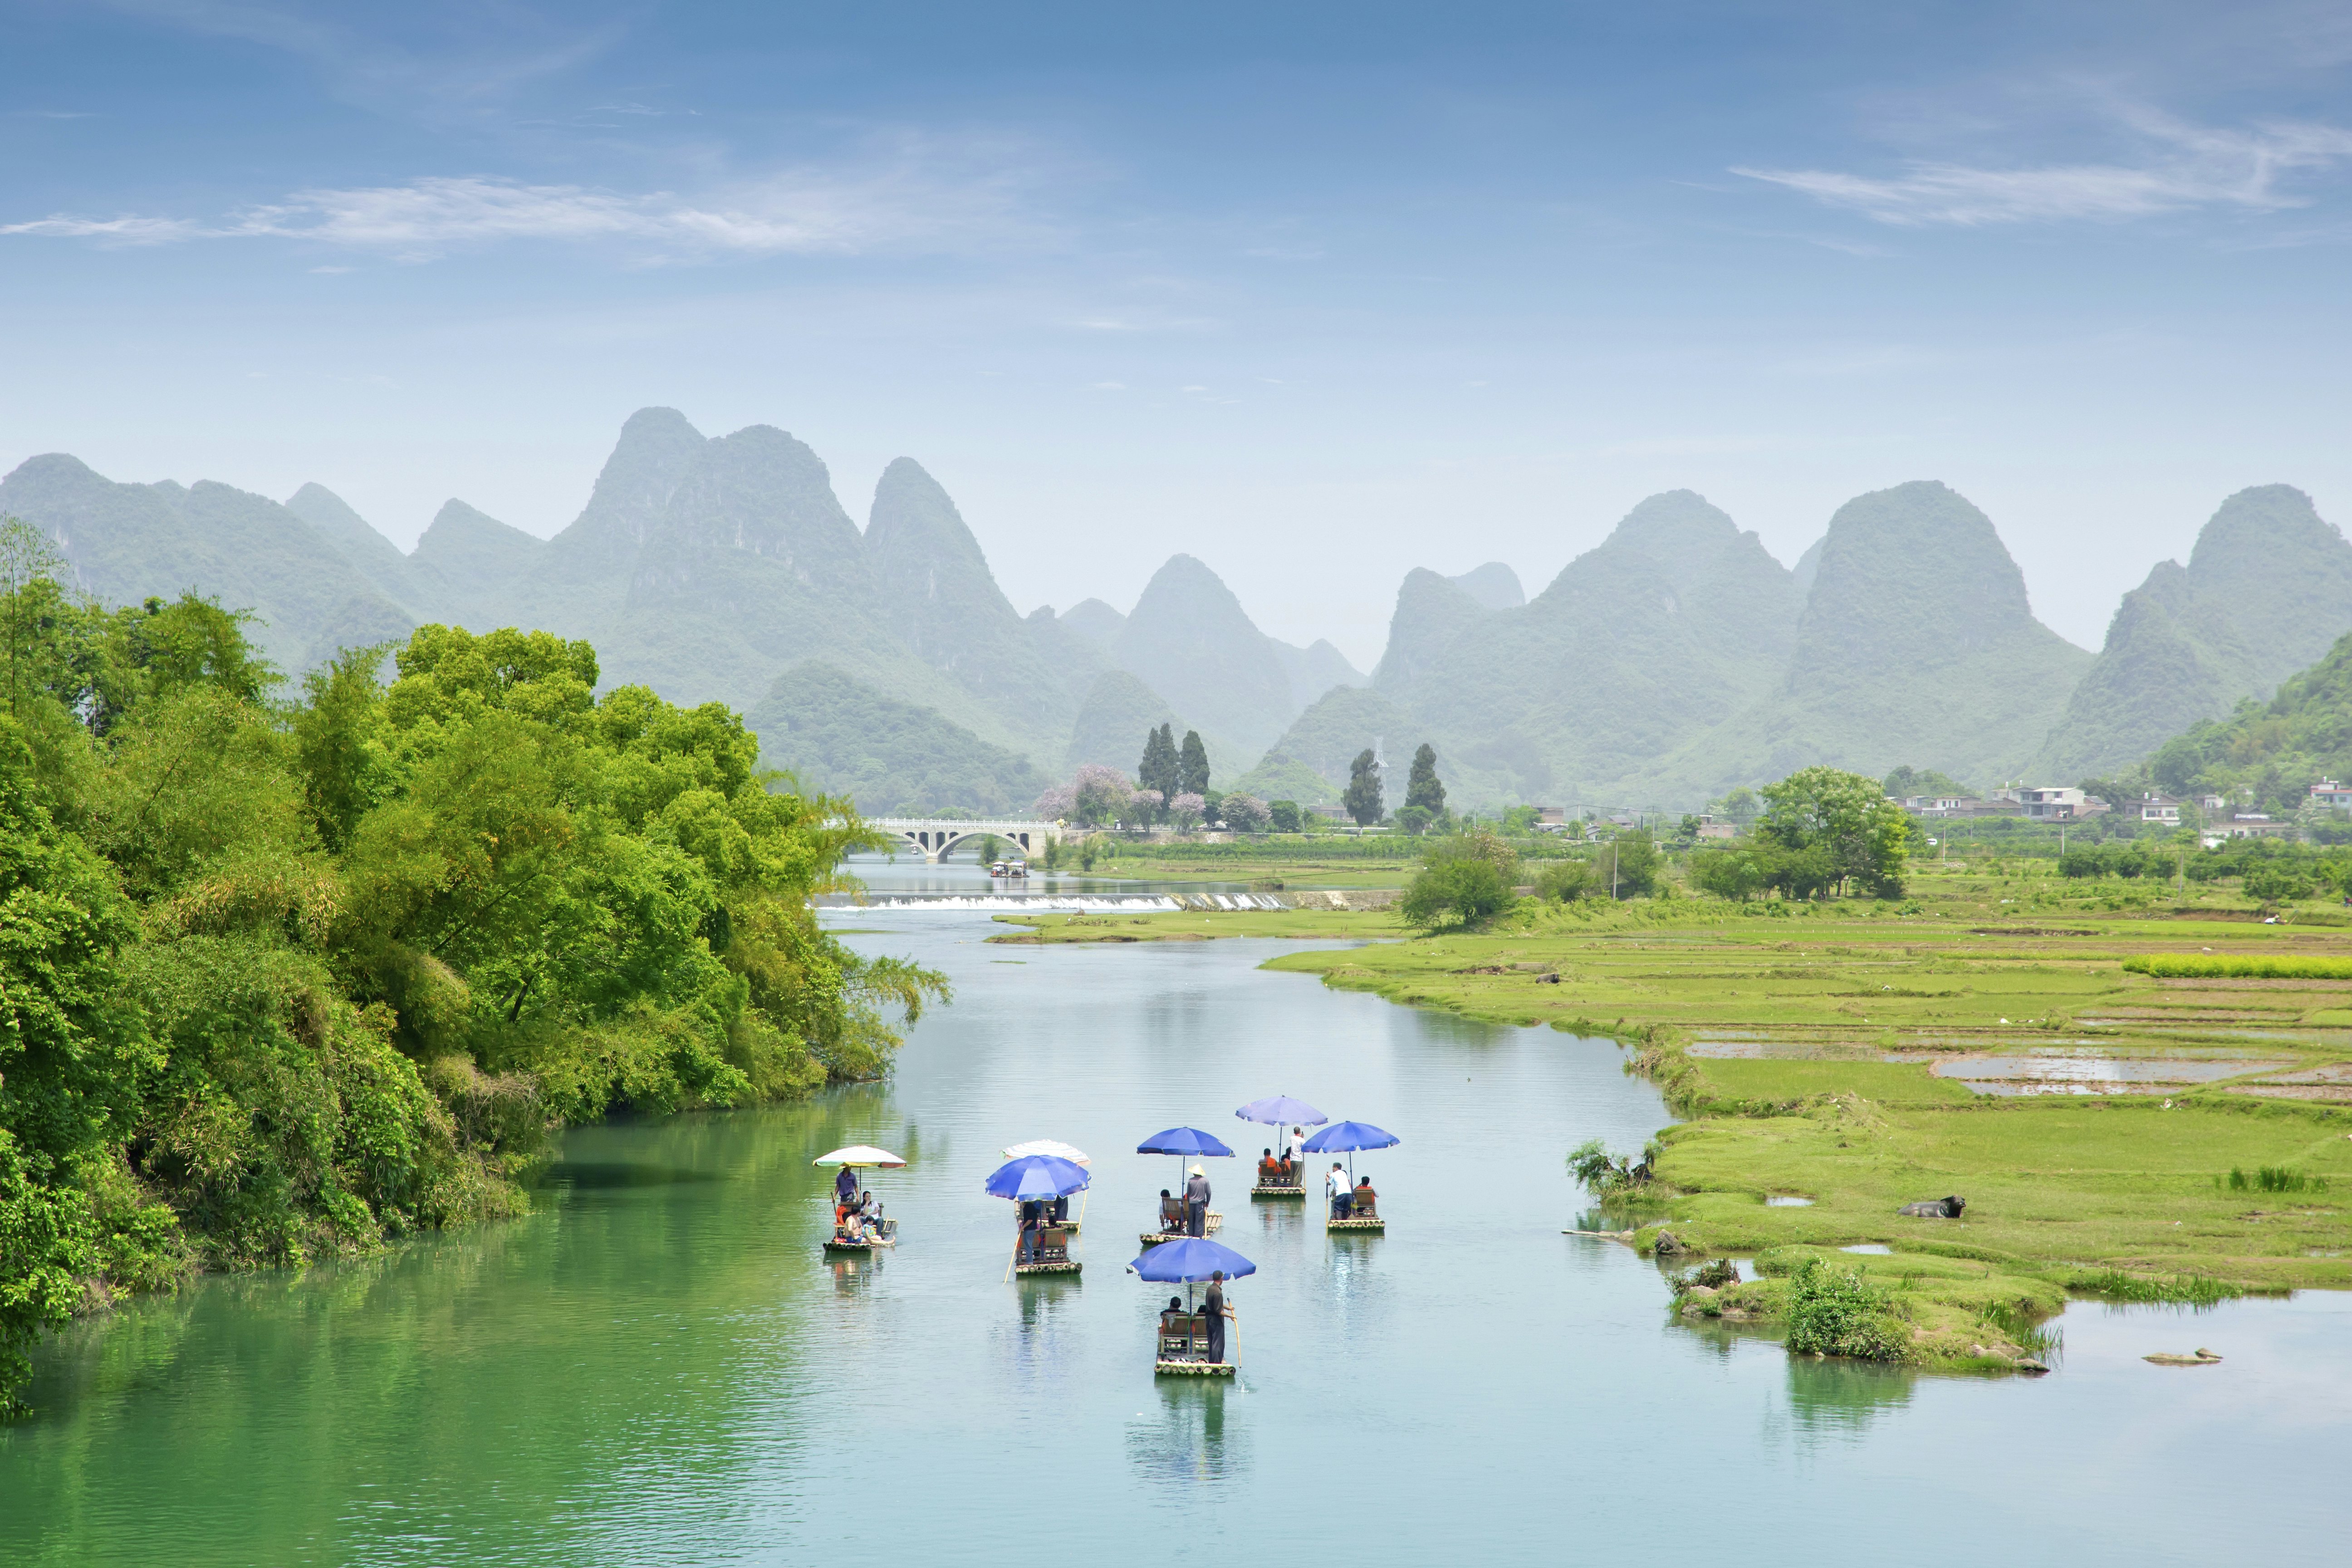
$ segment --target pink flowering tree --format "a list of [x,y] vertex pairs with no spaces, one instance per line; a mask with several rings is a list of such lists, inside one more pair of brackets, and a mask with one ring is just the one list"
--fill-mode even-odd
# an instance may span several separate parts
[[1137,826],[1147,825],[1159,819],[1166,808],[1166,797],[1162,791],[1153,789],[1137,789],[1129,796],[1127,808],[1129,824]]
[[1073,817],[1076,808],[1075,792],[1068,784],[1050,787],[1036,799],[1033,810],[1038,818],[1050,822],[1067,821]]
[[1167,808],[1180,828],[1189,828],[1199,824],[1205,814],[1207,802],[1201,794],[1191,792],[1177,794],[1170,802]]
[[1223,796],[1220,811],[1225,826],[1235,832],[1253,833],[1264,831],[1270,816],[1270,808],[1265,801],[1247,794],[1234,793]]
[[1070,787],[1074,797],[1072,819],[1085,826],[1100,826],[1116,820],[1126,806],[1134,788],[1126,776],[1114,769],[1096,764],[1080,767]]

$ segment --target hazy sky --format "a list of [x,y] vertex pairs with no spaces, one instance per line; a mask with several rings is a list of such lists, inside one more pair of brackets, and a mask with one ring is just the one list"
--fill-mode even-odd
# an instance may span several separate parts
[[2284,480],[2352,521],[2352,5],[2330,4],[1342,5],[440,5],[314,7],[253,0],[0,1],[0,468],[60,448],[121,479],[213,478],[280,497],[316,479],[406,545],[449,495],[541,535],[570,521],[627,413],[668,403],[713,434],[764,421],[810,441],[860,521],[883,464],[912,455],[948,485],[1020,608],[1100,595],[1124,608],[1171,550],[1205,558],[1276,636],[1331,638],[1369,668],[1404,570],[1507,560],[1534,592],[1648,492],[1696,488],[1791,562],[1853,493],[1918,477],[1948,480],[1993,516],[2051,625],[2095,647],[2116,601],[2241,486]]

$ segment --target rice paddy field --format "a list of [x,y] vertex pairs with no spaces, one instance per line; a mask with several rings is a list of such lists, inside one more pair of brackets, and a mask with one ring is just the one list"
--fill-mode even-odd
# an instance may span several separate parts
[[[2122,888],[1977,869],[1916,877],[1905,900],[1748,906],[1685,897],[1617,904],[1532,905],[1485,932],[1412,936],[1385,911],[1180,912],[1098,921],[1024,919],[1023,941],[1167,940],[1245,934],[1344,937],[1350,945],[1283,954],[1270,963],[1405,1005],[1617,1039],[1684,1120],[1661,1131],[1653,1182],[1610,1194],[1590,1223],[1651,1249],[1662,1229],[1696,1256],[1822,1257],[1906,1291],[1924,1361],[1969,1362],[1984,1342],[1986,1314],[2021,1321],[2058,1308],[2069,1291],[2155,1300],[2352,1283],[2352,930],[2326,909],[2263,912],[2225,889]],[[1953,1194],[1967,1199],[1959,1218],[1903,1217],[1901,1205]],[[1768,1320],[1775,1308],[1769,1280],[1745,1303]],[[1582,1134],[1562,1128],[1563,1155]]]

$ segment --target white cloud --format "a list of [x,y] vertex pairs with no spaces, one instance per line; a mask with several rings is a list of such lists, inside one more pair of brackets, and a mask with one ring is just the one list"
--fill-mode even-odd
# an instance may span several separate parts
[[193,237],[204,232],[203,226],[185,220],[128,216],[109,219],[89,218],[60,215],[0,226],[0,235],[19,235],[52,237],[89,238],[119,245],[149,245],[168,243]]
[[2326,170],[2352,157],[2352,131],[2307,122],[2273,122],[2250,130],[2203,128],[2139,110],[2126,114],[2126,124],[2149,144],[2150,156],[2138,163],[2090,163],[2001,169],[1937,162],[1914,162],[1900,177],[1878,178],[1832,171],[1736,167],[1730,172],[1800,192],[1827,205],[1857,210],[1882,223],[1904,226],[2127,219],[2207,206],[2265,212],[2308,205],[2310,198],[2284,187],[2289,175]]
[[660,258],[967,250],[1036,241],[1043,228],[1021,211],[1025,174],[1002,168],[968,171],[907,155],[869,169],[846,171],[798,170],[692,197],[665,192],[634,195],[569,184],[533,184],[489,176],[427,177],[395,185],[307,190],[212,221],[132,216],[101,219],[63,214],[0,226],[0,235],[89,238],[121,244],[155,244],[206,238],[276,238],[383,253],[405,261],[427,261],[455,250],[521,241],[568,243],[618,242],[656,248]]

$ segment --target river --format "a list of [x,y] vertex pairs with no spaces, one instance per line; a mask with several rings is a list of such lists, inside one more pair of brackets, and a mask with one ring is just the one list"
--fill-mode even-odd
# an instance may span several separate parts
[[[306,1272],[217,1279],[72,1329],[39,1352],[33,1417],[0,1428],[0,1561],[10,1563],[966,1564],[1247,1557],[1289,1563],[2326,1563],[2346,1556],[2341,1458],[2352,1444],[2352,1299],[2317,1292],[2196,1313],[2080,1305],[2066,1313],[2061,1368],[2042,1380],[1936,1378],[1789,1358],[1774,1343],[1673,1325],[1657,1268],[1615,1245],[1560,1234],[1584,1205],[1561,1155],[1589,1135],[1634,1149],[1666,1116],[1613,1044],[1417,1012],[1255,967],[1281,943],[1234,941],[1095,947],[991,948],[985,910],[898,909],[835,916],[860,946],[908,953],[950,973],[957,997],[914,1030],[892,1079],[789,1108],[575,1130],[532,1217]],[[1364,1157],[1393,1227],[1385,1237],[1326,1237],[1312,1211],[1249,1202],[1244,1160],[1213,1163],[1224,1239],[1260,1265],[1234,1289],[1240,1375],[1229,1387],[1154,1379],[1150,1329],[1165,1292],[1122,1271],[1175,1162],[1127,1152],[1155,1130],[1189,1122],[1254,1155],[1265,1139],[1232,1109],[1278,1091],[1400,1133],[1402,1146]],[[1047,1136],[1095,1155],[1077,1280],[1005,1283],[1010,1208],[980,1190],[1003,1145]],[[913,1163],[873,1182],[903,1226],[899,1250],[863,1268],[823,1262],[828,1179],[809,1158],[852,1141],[895,1148]],[[2227,1357],[2218,1367],[2157,1369],[2139,1356],[2205,1344]],[[955,883],[908,868],[876,877],[906,890]]]

